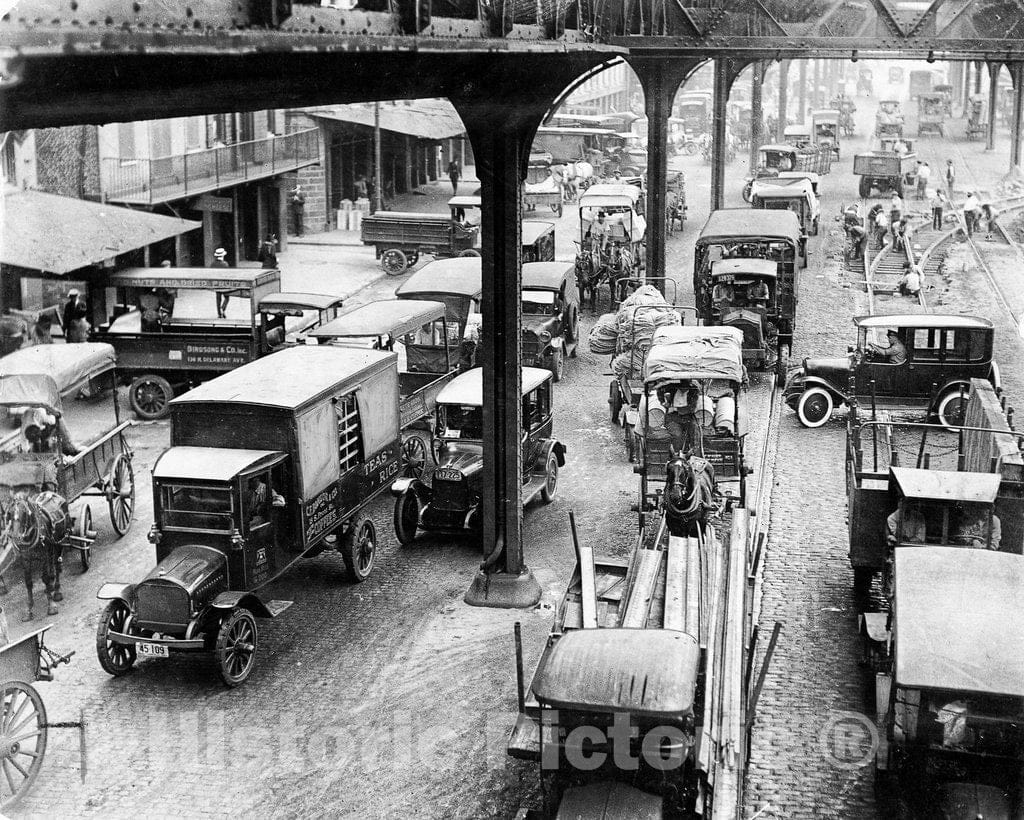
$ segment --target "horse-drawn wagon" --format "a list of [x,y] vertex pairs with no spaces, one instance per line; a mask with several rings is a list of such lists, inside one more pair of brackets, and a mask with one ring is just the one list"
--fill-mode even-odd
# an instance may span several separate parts
[[361,240],[363,244],[372,245],[384,271],[388,275],[397,276],[416,264],[421,254],[429,254],[439,259],[457,256],[479,256],[479,227],[471,225],[466,225],[448,215],[432,213],[419,213],[388,211],[380,211],[364,218],[361,224]]
[[886,100],[880,101],[876,114],[875,137],[882,137],[887,136],[894,137],[903,137],[904,119],[900,102],[896,100]]
[[921,93],[918,97],[918,126],[917,135],[921,136],[927,133],[934,133],[941,137],[944,136],[944,122],[947,116],[945,94],[930,91]]
[[[401,428],[405,433],[415,426],[431,430],[437,395],[458,373],[460,340],[457,326],[446,320],[446,307],[443,302],[405,299],[394,299],[368,303],[345,312],[342,316],[312,332],[311,336],[319,343],[332,343],[393,351],[397,342],[399,357],[399,411]],[[409,432],[403,443],[403,456],[407,472],[417,477],[422,475],[426,458],[426,446],[416,432]]]
[[741,505],[745,502],[746,467],[744,455],[744,442],[747,431],[746,408],[746,374],[742,359],[743,333],[734,327],[670,326],[657,329],[643,365],[643,390],[635,433],[639,438],[638,462],[634,469],[640,476],[639,510],[641,527],[647,513],[657,509],[666,477],[666,466],[674,453],[693,454],[709,462],[716,483],[737,482],[738,486],[733,495]]
[[531,154],[527,170],[527,176],[522,189],[523,208],[527,211],[536,210],[537,207],[549,207],[554,214],[561,218],[563,211],[564,193],[562,181],[556,175],[553,169],[550,154],[537,155]]
[[321,345],[293,347],[228,373],[171,402],[170,446],[153,467],[154,521],[150,533],[158,564],[138,583],[104,583],[96,597],[109,602],[98,623],[96,646],[101,667],[115,677],[129,673],[138,656],[164,658],[176,652],[213,651],[222,680],[230,687],[243,683],[254,669],[258,648],[257,618],[273,618],[289,608],[291,601],[265,600],[257,593],[299,560],[331,549],[341,552],[350,580],[365,581],[374,566],[378,536],[372,519],[364,513],[367,504],[390,485],[402,468],[397,356],[391,352]]
[[[474,368],[456,377],[437,395],[435,431],[432,451],[437,466],[429,486],[418,478],[400,478],[392,486],[392,494],[396,497],[394,519],[397,538],[404,545],[411,544],[420,530],[479,533],[482,525],[483,437],[483,381],[481,368]],[[549,371],[525,366],[522,371],[522,400],[523,414],[522,455],[523,473],[521,491],[524,506],[538,496],[546,503],[552,501],[556,493],[559,469],[565,465],[565,446],[553,437],[552,376]]]
[[[102,343],[40,345],[20,350],[0,359],[0,411],[21,428],[6,435],[0,444],[0,484],[6,496],[1,503],[14,548],[22,554],[32,613],[31,574],[34,558],[40,554],[48,599],[60,601],[60,556],[64,549],[77,549],[84,572],[91,563],[91,547],[96,537],[90,505],[84,503],[73,517],[68,508],[83,497],[98,497],[106,500],[113,529],[121,537],[130,527],[137,497],[131,451],[125,433],[131,422],[121,420],[116,391],[114,349]],[[103,392],[110,402],[95,400]]]
[[600,183],[591,187],[579,197],[580,239],[575,263],[581,299],[590,293],[593,307],[597,287],[609,282],[610,294],[615,294],[615,283],[620,279],[634,275],[642,269],[645,261],[646,222],[642,214],[642,192],[637,186],[619,183]]

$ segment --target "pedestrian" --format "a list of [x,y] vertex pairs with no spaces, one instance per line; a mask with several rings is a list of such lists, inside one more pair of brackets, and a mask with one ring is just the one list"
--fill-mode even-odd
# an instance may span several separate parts
[[262,263],[262,269],[276,269],[278,264],[276,253],[278,242],[276,235],[272,233],[268,233],[265,240],[261,244],[257,259]]
[[889,228],[889,218],[883,207],[875,215],[876,237],[876,248],[880,249],[885,247],[885,239],[888,234]]
[[930,180],[931,172],[930,166],[927,162],[919,163],[917,174],[917,199],[926,199],[927,193],[928,184]]
[[173,263],[169,260],[166,259],[161,262],[161,267],[164,268],[171,268]]
[[933,230],[941,230],[942,226],[945,201],[944,195],[941,189],[937,188],[932,191],[930,202],[932,214],[932,226]]
[[894,191],[890,203],[890,208],[889,221],[894,240],[894,242],[902,219],[903,207],[904,209],[903,201],[898,192]]
[[995,228],[995,221],[999,213],[990,203],[986,203],[981,206],[984,219],[986,223],[986,234],[985,239],[989,241],[993,240],[993,232]]
[[462,175],[460,161],[456,158],[452,158],[448,165],[447,173],[452,185],[453,195],[457,195],[459,181]]
[[[216,291],[217,313],[218,318],[226,318],[226,310],[230,296],[230,291]],[[216,268],[229,268],[226,251],[224,248],[217,248],[214,253],[214,260],[211,267]]]
[[299,183],[290,191],[290,204],[293,220],[295,236],[303,237],[305,196]]
[[953,198],[956,178],[956,174],[952,159],[948,159],[945,174],[946,185],[949,198]]
[[976,212],[980,209],[980,205],[973,191],[969,192],[962,206],[963,215],[967,236],[971,237],[976,226],[977,214]]
[[87,342],[90,327],[87,320],[88,312],[87,307],[78,289],[73,288],[68,291],[68,300],[63,309],[61,325],[67,342]]
[[368,199],[368,184],[365,176],[361,175],[356,179],[354,187],[356,200],[364,199]]
[[909,261],[905,261],[903,267],[903,273],[899,281],[899,290],[902,295],[916,296],[919,294],[921,285],[921,277],[919,267]]

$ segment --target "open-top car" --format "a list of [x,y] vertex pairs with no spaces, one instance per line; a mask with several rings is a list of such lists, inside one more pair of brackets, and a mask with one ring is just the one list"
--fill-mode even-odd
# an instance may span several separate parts
[[388,487],[402,468],[396,354],[385,351],[319,345],[294,347],[242,367],[209,382],[171,403],[170,446],[153,465],[154,522],[149,536],[156,549],[157,564],[139,583],[105,583],[96,597],[109,602],[99,622],[95,646],[102,669],[115,677],[129,672],[138,656],[165,658],[176,652],[213,651],[223,683],[237,687],[254,669],[258,644],[257,618],[274,618],[292,602],[264,599],[258,592],[299,559],[338,549],[353,582],[367,579],[375,562],[377,535],[373,520],[362,513],[367,503]]
[[[479,532],[482,525],[483,411],[483,374],[481,368],[475,368],[454,378],[437,397],[435,435],[432,448],[437,466],[430,485],[417,478],[401,478],[392,485],[392,493],[396,498],[394,517],[396,535],[402,544],[411,544],[419,530]],[[551,372],[525,366],[522,371],[522,401],[523,405],[522,460],[524,473],[521,493],[524,506],[538,496],[549,503],[556,494],[559,470],[565,463],[565,446],[553,437]]]
[[575,358],[579,340],[579,299],[574,264],[570,262],[536,262],[522,264],[522,303],[523,325],[522,333],[523,365],[544,367],[550,370],[555,382],[561,381],[564,371],[565,358]]
[[846,357],[806,357],[799,368],[790,373],[783,397],[805,427],[820,427],[828,421],[837,405],[847,404],[854,396],[867,407],[925,410],[946,425],[962,424],[970,378],[983,378],[1000,387],[999,367],[993,357],[993,324],[987,319],[965,315],[907,314],[870,316],[854,318],[858,341]]
[[1022,806],[1021,773],[1024,768],[1024,607],[1024,561],[1021,556],[991,550],[922,545],[896,549],[891,612],[863,615],[869,660],[875,671],[875,700],[877,707],[876,789],[881,799],[880,811],[887,817],[953,818],[959,820],[1019,817]]

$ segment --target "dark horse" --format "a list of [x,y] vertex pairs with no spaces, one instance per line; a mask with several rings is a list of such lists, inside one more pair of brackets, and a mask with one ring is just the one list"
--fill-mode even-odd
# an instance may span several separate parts
[[3,538],[11,545],[21,564],[28,598],[27,613],[22,620],[29,621],[34,617],[33,575],[35,568],[39,567],[46,594],[48,615],[55,615],[59,612],[56,603],[63,599],[60,583],[62,547],[70,523],[67,502],[56,493],[45,491],[32,498],[20,492],[11,498],[3,514]]
[[713,466],[705,459],[673,450],[670,460],[666,463],[666,486],[664,500],[667,527],[671,536],[696,536],[706,522],[709,512],[715,508],[715,482]]
[[582,251],[576,255],[575,270],[581,305],[586,303],[589,296],[591,310],[596,312],[597,293],[599,288],[604,282],[607,277],[606,272],[600,264],[594,253],[586,251]]

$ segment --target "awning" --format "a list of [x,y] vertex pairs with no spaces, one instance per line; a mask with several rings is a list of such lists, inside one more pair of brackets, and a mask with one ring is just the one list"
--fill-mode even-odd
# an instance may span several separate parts
[[19,191],[5,196],[0,201],[3,213],[0,223],[0,263],[61,275],[104,261],[162,240],[201,228],[201,223],[36,191]]
[[[413,101],[379,102],[380,118],[380,127],[384,130],[430,140],[441,140],[465,134],[466,129],[455,109],[448,101],[436,99],[422,99]],[[375,112],[373,103],[354,104],[318,107],[303,110],[310,116],[342,122],[352,123],[373,128],[375,124]]]

